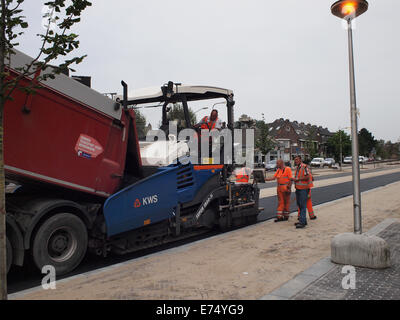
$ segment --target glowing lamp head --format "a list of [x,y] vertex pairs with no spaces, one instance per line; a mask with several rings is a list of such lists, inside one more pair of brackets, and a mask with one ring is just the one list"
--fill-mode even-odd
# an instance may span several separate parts
[[332,14],[340,18],[348,20],[351,19],[355,18],[362,14],[368,10],[368,2],[364,0],[341,0],[336,2],[332,5],[331,10]]
[[342,6],[342,14],[346,16],[353,15],[355,14],[356,10],[357,3],[353,2],[344,2]]

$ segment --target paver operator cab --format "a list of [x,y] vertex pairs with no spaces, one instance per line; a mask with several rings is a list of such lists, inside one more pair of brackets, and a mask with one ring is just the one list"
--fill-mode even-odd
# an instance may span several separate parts
[[[106,257],[109,253],[122,254],[195,235],[216,227],[227,229],[255,222],[259,213],[259,190],[256,184],[234,184],[228,178],[235,168],[235,164],[194,164],[183,153],[172,163],[162,161],[148,163],[151,152],[142,158],[141,151],[151,148],[151,144],[140,145],[136,128],[134,106],[151,103],[161,104],[162,122],[161,128],[169,138],[174,139],[168,131],[167,122],[168,104],[180,102],[183,106],[187,128],[191,128],[187,102],[220,98],[225,98],[228,112],[227,127],[233,130],[233,94],[231,90],[202,86],[181,86],[170,82],[151,94],[128,97],[128,87],[123,81],[123,95],[118,101],[112,100],[67,76],[61,74],[42,82],[35,95],[15,91],[12,100],[6,102],[4,118],[4,148],[6,181],[20,185],[15,191],[6,195],[7,225],[7,263],[9,268],[13,265],[23,266],[27,254],[31,255],[36,266],[40,269],[45,265],[53,265],[58,275],[68,273],[78,266],[88,251]],[[9,70],[11,78],[18,75],[18,67],[33,60],[29,57],[17,51],[11,58]],[[25,77],[20,84],[28,86],[33,80]]]

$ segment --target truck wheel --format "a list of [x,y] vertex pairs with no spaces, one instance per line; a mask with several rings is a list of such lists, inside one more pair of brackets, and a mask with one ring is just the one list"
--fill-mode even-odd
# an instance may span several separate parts
[[32,248],[32,253],[33,259],[37,267],[41,270],[43,266],[48,265],[54,266],[57,275],[63,275],[73,270],[80,264],[86,253],[88,241],[87,230],[85,225],[80,218],[72,214],[66,213],[60,213],[51,217],[42,224],[35,235]]
[[7,236],[6,238],[6,251],[7,253],[6,258],[7,272],[7,274],[10,269],[12,264],[13,256],[12,247],[10,242]]

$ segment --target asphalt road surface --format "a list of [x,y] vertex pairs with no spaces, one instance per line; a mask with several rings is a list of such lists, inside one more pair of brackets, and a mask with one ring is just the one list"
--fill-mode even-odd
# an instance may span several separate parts
[[[317,205],[349,196],[353,194],[353,188],[352,181],[346,182],[318,188],[312,189],[312,201],[314,206]],[[369,190],[389,184],[400,180],[400,172],[398,173],[394,173],[363,179],[361,174],[361,183],[360,181],[361,192]],[[276,216],[277,200],[277,196],[273,196],[260,199],[260,206],[264,207],[264,211],[259,215],[258,220],[262,221],[270,219]],[[290,209],[291,212],[297,209],[296,201],[292,201]],[[292,195],[292,199],[296,199],[294,193]],[[335,175],[335,177],[339,177],[339,175]],[[327,176],[328,180],[331,176]],[[322,180],[324,177],[320,177]],[[319,180],[317,177],[315,180]]]
[[[335,172],[331,174],[327,174],[325,175],[319,176],[319,169],[311,169],[314,176],[314,180],[316,181],[342,177],[351,176],[353,172],[345,172],[341,173]],[[361,172],[361,180],[362,178],[362,174],[366,173],[377,172],[388,170],[388,169],[389,168],[385,167],[384,168],[380,168],[363,170]],[[268,182],[260,184],[259,185],[260,189],[271,187],[276,185],[276,181],[271,181],[273,182]],[[268,171],[267,173],[271,178],[273,174],[273,172],[272,171]]]
[[[175,247],[201,239],[209,237],[219,232],[215,231],[202,235],[149,249],[144,250],[121,256],[110,256],[106,258],[99,257],[88,254],[79,267],[73,272],[67,275],[67,277],[106,267],[111,265]],[[25,267],[13,267],[8,276],[8,293],[12,293],[31,288],[40,285],[42,277],[36,268],[34,267],[32,262],[27,262]],[[342,183],[318,188],[312,190],[312,194],[313,206],[352,195],[352,181]],[[386,185],[400,180],[400,173],[393,173],[389,174],[363,179],[361,174],[361,192]],[[264,211],[259,215],[259,221],[264,221],[276,217],[277,197],[273,196],[260,199],[260,206],[264,207]],[[328,179],[352,175],[348,173],[339,174],[338,173],[331,175],[327,175],[319,177],[315,177],[316,180]],[[275,186],[276,182],[261,184],[260,188]],[[291,211],[296,211],[296,204],[294,200],[291,206]],[[295,199],[294,193],[291,199]]]

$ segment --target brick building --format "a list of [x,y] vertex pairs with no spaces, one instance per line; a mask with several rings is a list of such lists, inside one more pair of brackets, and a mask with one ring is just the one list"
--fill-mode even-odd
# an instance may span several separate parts
[[326,157],[327,143],[328,139],[334,134],[324,127],[309,124],[301,123],[287,119],[280,118],[271,123],[268,124],[271,136],[278,144],[276,150],[272,151],[269,156],[271,158],[281,158],[286,161],[294,158],[294,156],[299,155],[303,158],[310,158],[311,142],[315,153],[322,157]]
[[[270,137],[272,138],[276,145],[275,149],[270,151],[267,155],[262,154],[259,150],[254,149],[255,163],[267,162],[273,159],[281,158],[285,161],[293,160],[294,156],[299,155],[304,159],[311,157],[310,152],[310,143],[314,144],[313,148],[316,154],[320,155],[322,157],[326,157],[327,143],[328,139],[333,135],[328,129],[323,127],[309,124],[301,123],[287,119],[280,118],[271,123],[268,123]],[[255,129],[255,140],[257,140],[260,133],[256,126],[256,122],[257,121],[246,115],[242,115],[235,124],[235,128],[243,129],[243,149],[245,149],[245,129]]]

